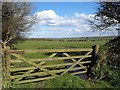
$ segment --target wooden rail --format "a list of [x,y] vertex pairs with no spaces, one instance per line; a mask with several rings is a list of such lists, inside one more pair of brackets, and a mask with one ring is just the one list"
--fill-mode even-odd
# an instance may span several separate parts
[[[62,57],[50,58],[37,59],[28,59],[31,61],[36,61],[34,62],[43,61],[50,61],[61,60],[65,59],[63,60],[67,59],[71,59],[84,58],[92,57],[92,55],[85,55],[87,56],[82,55],[80,56],[74,56],[66,57]],[[11,62],[14,63],[18,63],[23,62],[25,61],[17,60],[13,60],[12,58]],[[13,53],[12,55],[14,55]]]
[[[76,74],[87,73],[88,71],[89,66],[90,68],[91,63],[93,63],[93,59],[95,61],[97,53],[98,53],[99,48],[96,44],[94,47],[95,48],[87,48],[79,49],[81,48],[73,49],[47,49],[29,50],[13,50],[7,49],[5,53],[6,53],[6,62],[7,60],[6,71],[4,71],[8,74],[6,79],[12,83],[16,83],[16,84],[32,82],[38,81],[45,80],[57,77],[58,76],[63,75],[67,73],[70,73],[76,75]],[[24,56],[24,54],[29,53],[41,53],[39,52],[45,53],[49,53],[50,55],[49,57],[45,58],[27,59]],[[48,63],[55,61],[60,61],[61,59],[62,63],[55,63],[51,65],[47,64]],[[16,64],[23,65],[21,64],[26,64],[26,66],[15,66]],[[11,57],[12,56],[16,57],[15,59]],[[63,56],[59,56],[60,53]],[[80,53],[83,52],[82,54]],[[74,54],[72,54],[73,52]],[[76,54],[74,53],[78,53]],[[79,56],[78,54],[79,53]]]
[[9,53],[16,53],[20,54],[21,53],[33,53],[46,52],[47,54],[47,52],[51,53],[60,52],[74,52],[87,51],[92,51],[94,49],[88,48],[79,49],[81,48],[76,48],[74,49],[44,49],[30,50],[11,50],[6,52]]

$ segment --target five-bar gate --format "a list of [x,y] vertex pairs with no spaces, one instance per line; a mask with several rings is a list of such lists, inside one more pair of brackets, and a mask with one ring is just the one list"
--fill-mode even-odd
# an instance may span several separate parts
[[[7,66],[6,64],[7,71],[6,69],[7,74],[7,78],[13,83],[18,84],[23,83],[34,82],[38,81],[45,80],[57,77],[58,76],[63,75],[67,73],[70,73],[75,75],[77,74],[86,73],[93,58],[97,51],[96,46],[94,47],[96,48],[92,48],[86,49],[88,48],[80,49],[48,49],[30,50],[11,50],[7,49],[6,52],[6,56]],[[46,54],[49,55],[48,57],[44,58],[28,59],[24,57],[24,54],[27,53],[41,53],[41,52]]]

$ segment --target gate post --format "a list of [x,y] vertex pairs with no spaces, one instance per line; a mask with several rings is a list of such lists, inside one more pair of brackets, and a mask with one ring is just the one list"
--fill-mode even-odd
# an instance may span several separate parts
[[91,48],[93,48],[92,57],[92,61],[93,67],[95,65],[96,61],[98,58],[99,45],[95,45]]
[[99,45],[95,45],[91,48],[93,49],[92,54],[91,63],[88,69],[87,75],[90,76],[91,72],[91,68],[95,65],[98,58]]
[[9,84],[10,80],[10,61],[11,57],[10,53],[6,53],[10,50],[10,47],[8,45],[4,53],[4,56],[3,59],[4,57],[3,62],[3,88],[8,88],[10,83]]
[[[6,66],[7,70],[7,77],[6,75],[7,79],[7,87],[10,83],[10,77],[11,75],[10,70],[10,66],[11,54],[6,52],[6,64],[7,68]],[[8,46],[7,45],[7,50],[5,51],[10,51],[10,47]]]

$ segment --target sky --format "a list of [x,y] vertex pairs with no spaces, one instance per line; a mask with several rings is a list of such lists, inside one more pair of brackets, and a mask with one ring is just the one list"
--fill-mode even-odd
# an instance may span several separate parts
[[90,21],[92,17],[94,17],[96,11],[99,6],[96,2],[70,2],[72,3],[68,2],[35,2],[37,3],[32,3],[35,8],[34,9],[32,14],[34,15],[32,16],[36,16],[37,20],[35,21],[37,21],[33,26],[30,32],[29,33],[29,37],[32,38],[63,38],[80,37],[84,37],[101,36],[107,36],[116,35],[117,33],[116,31],[98,32],[92,32],[93,29],[90,26],[88,22],[89,19]]

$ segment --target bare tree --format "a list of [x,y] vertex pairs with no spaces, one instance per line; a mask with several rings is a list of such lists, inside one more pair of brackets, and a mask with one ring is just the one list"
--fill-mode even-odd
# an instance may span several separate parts
[[120,34],[120,2],[100,2],[99,5],[100,5],[97,11],[93,21],[90,20],[90,23],[95,30],[113,30],[113,26],[117,31],[118,29],[118,33],[120,36],[119,32]]
[[3,2],[2,5],[2,39],[1,43],[4,49],[6,45],[10,45],[10,46],[15,43],[23,37],[25,36],[25,33],[23,33],[29,31],[31,26],[34,24],[35,20],[35,18],[31,17],[30,19],[30,14],[32,9],[32,5],[29,1],[29,3],[23,2]]

